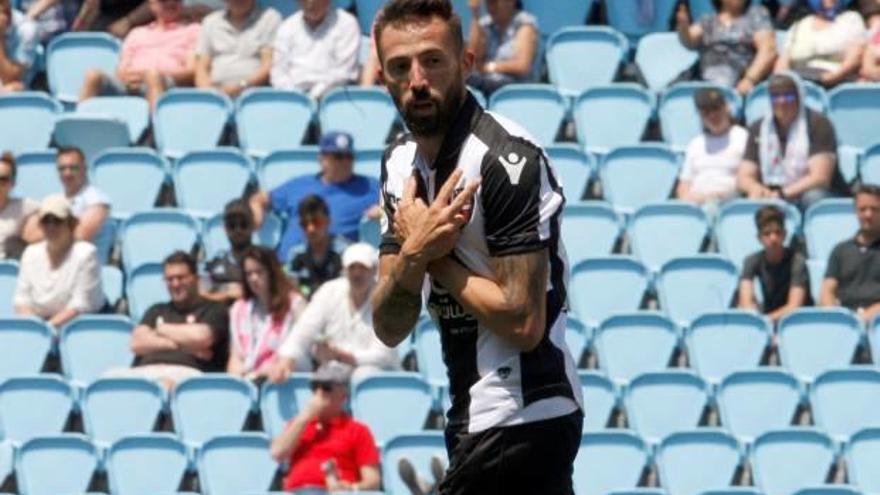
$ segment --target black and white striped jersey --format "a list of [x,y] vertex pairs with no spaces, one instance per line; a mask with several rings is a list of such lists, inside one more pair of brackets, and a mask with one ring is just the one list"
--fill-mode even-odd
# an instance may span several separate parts
[[456,431],[478,432],[488,428],[542,420],[569,414],[581,406],[581,393],[575,365],[564,341],[568,274],[568,263],[560,235],[560,218],[564,202],[561,186],[543,151],[520,126],[500,116],[484,111],[469,94],[441,147],[434,168],[428,166],[417,151],[417,144],[411,136],[404,136],[387,149],[382,161],[381,200],[383,208],[381,252],[385,254],[399,251],[392,219],[409,177],[417,177],[418,195],[429,203],[455,168],[463,169],[462,181],[456,190],[462,190],[466,181],[481,177],[469,220],[453,252],[453,257],[477,275],[492,278],[489,258],[546,249],[550,257],[546,296],[547,316],[544,336],[537,348],[529,352],[522,352],[482,326],[435,281],[427,279],[423,296],[431,315],[441,332],[443,358],[448,370],[452,407],[448,412],[449,428]]

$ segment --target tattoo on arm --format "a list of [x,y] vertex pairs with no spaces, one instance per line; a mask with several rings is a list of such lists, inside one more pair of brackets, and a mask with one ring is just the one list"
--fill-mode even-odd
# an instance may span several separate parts
[[548,271],[549,269],[546,249],[533,252],[492,258],[491,265],[509,308],[514,310],[517,316],[524,317],[531,313],[543,320],[546,309],[545,299],[546,295]]
[[395,281],[392,276],[388,276],[381,280],[376,289],[373,301],[374,306],[373,321],[376,334],[382,342],[392,348],[391,342],[395,345],[404,339],[412,329],[420,314],[422,302],[420,294],[415,294],[408,291]]

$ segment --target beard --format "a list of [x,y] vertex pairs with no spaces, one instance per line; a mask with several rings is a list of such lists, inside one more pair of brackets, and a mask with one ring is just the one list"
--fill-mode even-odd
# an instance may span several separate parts
[[[464,89],[463,79],[459,77],[442,98],[432,95],[429,89],[422,89],[412,90],[413,96],[408,105],[403,104],[401,94],[392,93],[392,97],[403,118],[408,129],[416,137],[433,137],[445,133],[452,123],[458,111],[463,99]],[[435,107],[435,112],[431,114],[421,114],[416,111],[415,105],[430,103]]]

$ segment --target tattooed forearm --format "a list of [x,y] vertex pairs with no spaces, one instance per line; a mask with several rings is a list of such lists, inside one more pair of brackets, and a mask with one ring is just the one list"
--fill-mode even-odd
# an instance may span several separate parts
[[373,324],[375,333],[380,340],[390,347],[394,347],[407,337],[417,322],[421,309],[422,302],[420,294],[407,288],[393,275],[393,270],[386,270],[380,276],[380,280],[374,292],[372,301],[373,307]]

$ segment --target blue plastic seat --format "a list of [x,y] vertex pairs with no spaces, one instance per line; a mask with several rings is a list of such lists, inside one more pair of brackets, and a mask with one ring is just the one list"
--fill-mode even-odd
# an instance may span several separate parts
[[169,297],[164,280],[164,272],[161,263],[146,263],[128,271],[128,278],[126,282],[126,291],[128,302],[128,311],[133,321],[139,321],[145,312],[154,304],[167,301]]
[[637,0],[618,0],[610,1],[606,0],[605,4],[609,24],[632,40],[636,40],[640,37],[650,33],[668,31],[675,7],[679,3],[675,0],[655,0],[649,11],[643,10],[643,5]]
[[569,314],[566,317],[565,338],[565,342],[576,365],[581,362],[581,358],[589,346],[592,338],[592,329],[579,320],[576,316]]
[[[770,108],[768,86],[768,82],[763,82],[754,88],[747,96],[744,105],[744,114],[745,122],[750,125],[759,119],[764,117]],[[828,97],[824,89],[820,86],[810,81],[801,81],[805,92],[807,107],[817,112],[825,114],[828,104]]]
[[659,313],[645,312],[617,314],[603,321],[598,328],[594,340],[594,344],[599,354],[599,365],[613,381],[624,384],[643,373],[659,371],[666,369],[678,344],[678,330],[676,324]]
[[110,369],[129,367],[135,358],[130,346],[131,334],[134,324],[128,317],[115,315],[85,315],[72,320],[61,329],[59,344],[64,375],[74,383],[88,383],[100,377],[100,375]]
[[101,114],[114,117],[126,123],[129,134],[129,142],[138,143],[149,125],[150,120],[148,103],[145,98],[138,96],[100,96],[87,99],[77,104],[76,111],[87,114]]
[[85,493],[95,470],[99,467],[99,452],[83,435],[73,434],[36,438],[24,443],[17,452],[16,469],[19,493],[26,495],[52,495]]
[[[383,372],[368,376],[354,383],[352,389],[351,404],[354,417],[360,421],[370,425],[376,443],[381,446],[394,435],[417,432],[422,430],[433,404],[433,399],[430,386],[422,377],[415,373],[405,372]],[[395,404],[394,408],[389,408],[388,404]]]
[[853,487],[844,485],[838,485],[824,484],[824,485],[802,488],[796,491],[794,495],[862,495],[860,491]]
[[[609,203],[597,201],[588,201],[566,205],[562,213],[562,221],[561,238],[565,246],[569,262],[573,266],[586,259],[607,256],[611,254],[621,233],[622,228],[617,214]],[[591,235],[582,235],[587,231]]]
[[672,433],[697,427],[709,396],[708,386],[698,375],[686,370],[669,370],[662,372],[642,374],[634,379],[626,390],[625,399],[627,417],[631,426],[646,440],[655,443]]
[[0,316],[5,317],[14,315],[13,299],[16,289],[18,275],[19,269],[18,262],[14,260],[0,260]]
[[878,143],[866,149],[859,163],[858,172],[862,182],[866,184],[880,184],[880,141]]
[[778,323],[779,347],[782,364],[801,380],[810,381],[828,369],[845,367],[851,363],[855,351],[863,336],[862,325],[855,315],[849,311],[841,308],[800,308],[782,318]]
[[589,180],[596,168],[595,161],[591,154],[586,154],[576,145],[568,143],[550,145],[545,147],[545,152],[556,173],[565,195],[569,203],[577,201],[584,197],[585,191]]
[[61,105],[49,96],[40,92],[21,92],[17,93],[0,95],[0,149],[17,154],[27,151],[37,151],[45,149],[50,143],[56,120],[61,112]]
[[135,148],[118,148],[106,150],[94,159],[90,168],[91,182],[110,196],[113,216],[124,219],[136,212],[152,209],[157,202],[160,191],[167,178],[167,171],[170,167],[165,159],[149,148],[139,147]]
[[39,201],[49,195],[62,193],[63,189],[58,174],[56,159],[56,150],[46,150],[21,153],[16,157],[17,173],[15,191],[18,195]]
[[236,435],[220,436],[207,441],[198,452],[198,468],[200,485],[204,495],[237,495],[253,492],[259,493],[268,490],[278,468],[276,461],[271,457],[269,449],[270,441],[266,436],[258,433],[243,433]]
[[730,307],[738,283],[738,273],[734,264],[721,256],[707,254],[675,259],[664,264],[658,276],[656,283],[662,310],[674,320],[682,324],[688,324],[704,313],[722,311]]
[[599,173],[602,182],[605,198],[613,204],[617,210],[627,213],[631,213],[644,205],[663,201],[669,198],[678,176],[680,167],[679,158],[666,146],[654,144],[644,144],[637,146],[622,147],[614,149],[604,156],[600,164]]
[[838,144],[854,147],[863,150],[877,143],[878,139],[876,132],[872,131],[871,126],[866,126],[864,122],[869,122],[880,117],[880,83],[846,83],[838,86],[829,92],[829,97],[828,115],[835,129],[835,133],[838,137]]
[[677,33],[673,32],[657,32],[647,34],[640,39],[637,46],[635,56],[635,62],[650,89],[654,91],[661,91],[671,83],[683,72],[695,64],[699,58],[696,50],[689,49],[682,44]]
[[[188,152],[212,149],[218,145],[232,113],[232,103],[228,97],[215,90],[208,90],[189,88],[174,88],[163,94],[157,102],[152,119],[156,147],[163,155],[177,159]],[[211,181],[216,184],[221,181]]]
[[728,487],[730,488],[708,490],[702,493],[702,495],[764,495],[760,491],[753,487]]
[[697,254],[709,232],[709,222],[703,209],[693,204],[679,201],[668,201],[643,206],[636,211],[629,222],[628,233],[634,255],[653,271],[658,271],[662,265],[673,259]]
[[849,198],[836,198],[823,200],[813,205],[807,210],[804,220],[804,231],[810,258],[818,260],[827,261],[832,251],[837,244],[850,238],[858,231],[858,222],[855,212],[854,201]]
[[147,434],[153,431],[159,416],[165,406],[165,392],[159,383],[151,380],[136,378],[104,378],[92,382],[83,392],[80,403],[86,431],[96,444],[109,445],[126,436]]
[[5,438],[20,443],[39,436],[59,434],[63,429],[75,403],[74,391],[66,382],[57,376],[47,374],[7,378],[0,386],[0,424]]
[[523,9],[536,17],[538,28],[542,36],[546,37],[551,35],[558,30],[569,26],[585,24],[588,16],[597,0],[557,0],[551,3],[540,0],[523,0]]
[[264,383],[260,396],[260,410],[263,422],[263,427],[267,434],[273,438],[282,432],[288,421],[294,417],[301,407],[305,407],[312,394],[311,387],[311,373],[292,373],[286,381],[279,384]]
[[698,495],[708,489],[730,486],[734,480],[735,472],[741,460],[740,449],[736,439],[722,431],[713,429],[700,430],[675,433],[665,438],[660,445],[657,454],[657,461],[662,486],[670,493],[685,495]]
[[[53,331],[46,322],[36,317],[8,317],[0,318],[0,380],[17,375],[28,375],[40,372],[48,354],[52,348]],[[11,301],[11,294],[7,301]]]
[[353,136],[355,148],[380,148],[384,146],[393,125],[397,118],[397,110],[390,96],[383,89],[352,86],[346,86],[329,91],[323,98],[319,108],[318,115],[322,132],[335,131],[345,131]]
[[508,118],[522,126],[540,144],[545,145],[553,143],[566,116],[568,107],[567,99],[553,86],[548,84],[513,84],[502,87],[492,94],[489,101],[489,110]]
[[123,120],[104,114],[90,114],[76,112],[63,115],[56,120],[53,136],[55,144],[64,147],[78,147],[83,151],[87,163],[91,163],[98,154],[110,148],[126,147],[131,144],[129,129],[127,125]]
[[769,344],[772,330],[771,323],[763,316],[750,311],[734,310],[702,314],[691,322],[686,334],[687,349],[691,366],[695,368],[703,378],[712,383],[718,383],[732,372],[757,367],[765,350]]
[[[181,157],[174,165],[174,181],[176,198],[179,206],[206,217],[222,211],[228,202],[242,197],[247,186],[251,180],[254,165],[251,159],[235,148],[223,147],[211,150],[190,152]],[[215,180],[220,176],[224,180]]]
[[266,191],[270,191],[290,180],[297,177],[320,174],[320,167],[318,159],[318,147],[303,147],[298,149],[274,151],[261,160],[257,168],[260,188]]
[[880,421],[877,417],[877,411],[880,406],[880,371],[866,367],[855,367],[847,369],[830,370],[818,376],[810,388],[810,397],[815,423],[830,436],[846,440],[861,429],[880,427]]
[[[204,222],[201,237],[205,250],[205,259],[210,260],[223,251],[228,251],[231,247],[225,231],[224,218],[224,213],[220,212],[210,217]],[[255,244],[274,248],[280,240],[282,232],[282,221],[272,213],[267,211],[260,229],[253,233],[252,242]]]
[[727,376],[722,382],[716,394],[723,427],[742,441],[749,442],[769,431],[786,428],[793,423],[798,406],[802,399],[802,389],[797,379],[785,371],[771,368],[734,372]]
[[[124,222],[121,233],[121,244],[123,261],[126,267],[126,271],[130,273],[133,268],[145,263],[160,263],[167,256],[176,250],[190,252],[198,241],[199,224],[187,213],[172,209],[157,209],[135,213]],[[212,181],[209,185],[217,181]]]
[[618,395],[614,383],[598,371],[588,370],[580,370],[579,375],[585,411],[583,428],[585,432],[602,430],[608,425],[612,411],[617,403]]
[[739,199],[728,202],[721,206],[716,223],[715,230],[718,239],[719,251],[738,267],[742,267],[745,257],[762,249],[757,237],[757,228],[755,224],[754,216],[757,210],[766,205],[776,205],[784,211],[786,216],[787,245],[800,228],[801,216],[796,207],[785,202]]
[[658,114],[664,141],[676,150],[684,150],[693,138],[700,134],[703,128],[701,120],[693,99],[695,93],[702,88],[717,88],[723,93],[734,118],[738,117],[741,104],[741,98],[732,88],[719,86],[705,82],[689,82],[673,85],[662,94],[658,107]]
[[273,151],[294,147],[302,141],[312,120],[315,103],[309,96],[299,91],[292,91],[269,88],[249,88],[235,101],[235,120],[241,146],[250,156],[263,157]]
[[189,465],[189,458],[186,446],[170,433],[155,433],[147,435],[131,436],[117,440],[107,452],[106,467],[111,492],[117,495],[137,495],[172,494],[177,491]]
[[594,326],[615,313],[638,311],[649,282],[649,274],[647,269],[634,259],[624,256],[588,259],[574,266],[571,276],[569,298],[575,313],[584,323]]
[[807,259],[807,267],[810,285],[810,291],[813,301],[821,301],[821,286],[824,279],[827,264],[826,260],[817,260]]
[[398,469],[398,463],[404,457],[411,462],[420,478],[428,480],[433,479],[430,468],[431,458],[436,457],[443,461],[444,465],[448,463],[445,442],[442,432],[436,431],[425,431],[418,433],[411,433],[394,436],[387,441],[382,450],[382,470],[383,484],[387,493],[396,494],[406,494],[410,492],[399,476]]
[[415,348],[418,366],[419,371],[433,387],[448,386],[449,383],[445,365],[442,357],[441,336],[440,331],[430,318],[421,322],[416,326],[415,333]]
[[354,171],[356,174],[374,178],[379,182],[381,175],[381,164],[384,154],[384,148],[362,148],[355,151],[354,158]]
[[96,69],[110,75],[114,74],[117,66],[121,44],[117,38],[109,34],[94,32],[72,32],[63,34],[52,39],[48,46],[46,57],[47,75],[50,92],[63,102],[76,102],[87,71]]
[[241,432],[249,413],[253,410],[258,393],[250,382],[224,374],[206,374],[201,376],[190,378],[178,383],[172,394],[171,410],[175,426],[182,439],[188,443],[199,445],[216,436]]
[[7,440],[0,440],[0,483],[7,479],[13,472],[15,468],[14,464],[15,460],[15,451],[13,443]]
[[616,147],[635,145],[640,142],[654,110],[655,96],[635,83],[618,83],[605,86],[597,86],[587,89],[575,99],[572,108],[572,114],[575,121],[578,141],[586,150],[599,153],[605,153]]
[[[546,57],[550,82],[556,86],[567,96],[574,96],[591,87],[609,84],[613,81],[628,50],[629,45],[625,37],[613,29],[606,27],[590,26],[565,27],[553,33],[547,41]],[[589,64],[583,64],[585,59],[591,60]]]
[[575,492],[580,495],[603,495],[611,491],[635,488],[649,459],[648,449],[642,439],[632,432],[624,430],[609,430],[604,432],[585,433],[582,437],[578,454],[574,462],[574,473],[573,477]]
[[834,459],[835,448],[831,439],[819,431],[809,428],[791,428],[766,433],[756,439],[752,452],[752,462],[755,484],[767,495],[791,495],[802,487],[824,484]]
[[850,482],[866,493],[877,493],[880,488],[880,429],[874,428],[869,428],[860,431],[850,438],[845,449],[848,478]]

